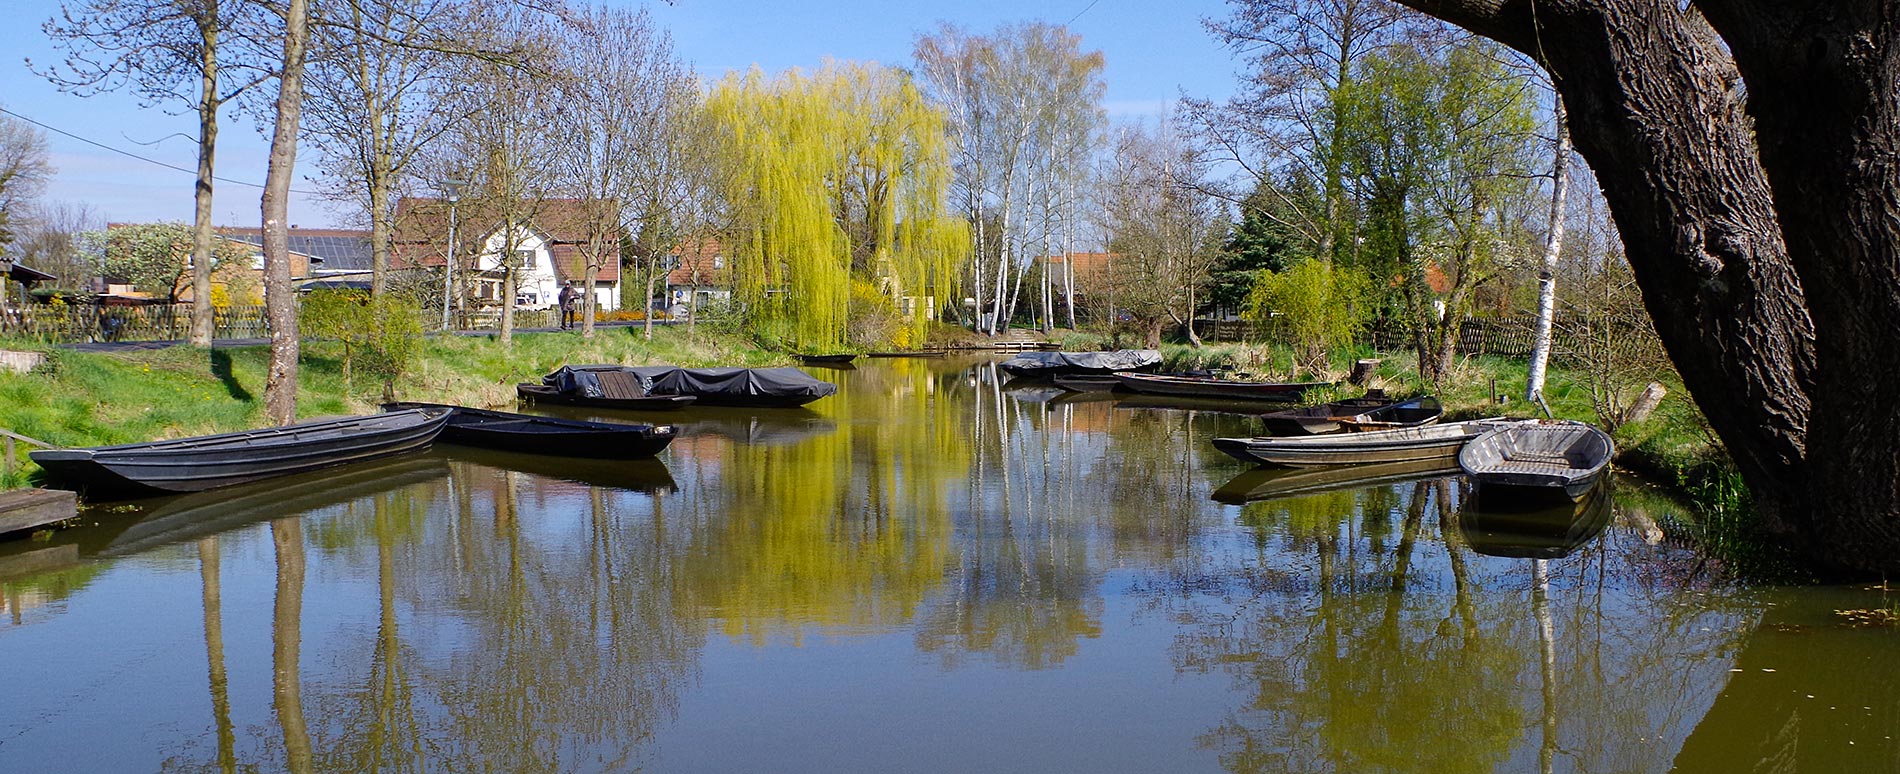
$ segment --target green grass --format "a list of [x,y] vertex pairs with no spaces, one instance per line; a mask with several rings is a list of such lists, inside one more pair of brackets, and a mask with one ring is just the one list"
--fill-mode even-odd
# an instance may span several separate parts
[[[261,347],[204,350],[187,347],[108,353],[73,352],[14,341],[9,347],[48,352],[48,365],[28,375],[0,371],[0,428],[61,446],[97,446],[226,432],[265,425],[262,404],[268,349]],[[640,328],[601,328],[591,341],[572,333],[518,334],[507,348],[491,337],[431,337],[422,341],[406,376],[395,384],[396,398],[484,406],[512,405],[514,383],[534,380],[565,363],[591,363],[765,366],[790,364],[784,355],[762,351],[743,339],[700,331],[695,335],[670,327],[657,330],[649,343]],[[340,345],[333,342],[305,342],[299,382],[299,416],[308,418],[373,412],[383,393],[380,381],[343,378]],[[28,462],[9,475],[0,474],[0,487],[25,486],[34,467]]]

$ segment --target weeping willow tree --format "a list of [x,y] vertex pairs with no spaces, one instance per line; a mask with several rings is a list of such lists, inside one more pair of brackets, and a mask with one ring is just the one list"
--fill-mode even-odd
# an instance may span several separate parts
[[932,307],[929,297],[953,297],[955,271],[968,249],[967,227],[945,207],[950,177],[944,115],[926,102],[904,72],[875,64],[829,63],[814,73],[792,70],[770,79],[757,70],[729,76],[714,87],[705,104],[719,154],[721,195],[729,209],[724,237],[735,303],[754,332],[808,349],[840,345],[850,318],[852,280],[870,281],[902,311],[907,324],[889,335],[898,344],[919,338]]

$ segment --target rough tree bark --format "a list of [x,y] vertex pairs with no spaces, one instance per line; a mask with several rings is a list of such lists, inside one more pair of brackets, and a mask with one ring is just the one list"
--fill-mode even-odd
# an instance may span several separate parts
[[271,338],[265,396],[267,418],[282,426],[295,422],[299,363],[298,301],[292,281],[287,236],[287,208],[290,183],[293,175],[303,95],[302,74],[308,41],[309,0],[290,0],[285,10],[284,50],[274,128],[264,191],[261,198],[266,312]]
[[218,37],[221,23],[216,0],[209,0],[196,20],[200,38],[200,96],[197,108],[200,122],[198,167],[194,195],[194,254],[192,284],[193,298],[189,327],[189,344],[195,347],[210,347],[215,333],[215,311],[211,301],[212,290],[211,277],[215,252],[215,239],[213,225],[213,194],[214,160],[218,126],[218,110],[223,101],[219,93]]
[[1784,535],[1820,569],[1871,575],[1900,568],[1900,384],[1866,376],[1883,372],[1900,324],[1900,195],[1893,183],[1900,171],[1900,53],[1892,4],[1871,0],[1819,4],[1740,0],[1703,0],[1686,8],[1657,0],[1537,0],[1489,0],[1402,0],[1407,4],[1505,43],[1536,58],[1550,70],[1570,112],[1578,149],[1598,173],[1655,325],[1685,382],[1736,461],[1769,528]]

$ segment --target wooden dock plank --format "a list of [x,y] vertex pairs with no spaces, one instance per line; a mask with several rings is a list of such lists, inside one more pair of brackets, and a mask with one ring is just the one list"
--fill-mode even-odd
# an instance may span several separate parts
[[29,530],[73,518],[77,515],[77,495],[71,491],[35,489],[23,489],[0,492],[0,534]]

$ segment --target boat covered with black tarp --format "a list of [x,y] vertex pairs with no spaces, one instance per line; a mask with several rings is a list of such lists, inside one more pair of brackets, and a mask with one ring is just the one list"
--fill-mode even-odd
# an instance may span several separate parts
[[1157,350],[1119,350],[1104,352],[1077,352],[1043,351],[1025,352],[999,364],[1000,369],[1014,376],[1028,378],[1041,378],[1062,375],[1093,374],[1108,374],[1136,371],[1150,371],[1162,364],[1162,354]]
[[639,366],[626,369],[640,378],[651,394],[694,396],[698,405],[766,408],[801,406],[836,393],[838,385],[815,378],[796,368],[789,367],[767,368],[683,368],[672,366]]
[[[554,392],[561,403],[618,408],[617,402],[624,399],[691,402],[702,406],[734,406],[760,408],[797,407],[836,393],[837,385],[813,377],[796,368],[685,368],[674,366],[567,365],[543,378],[544,389]],[[536,395],[535,400],[555,401]]]

